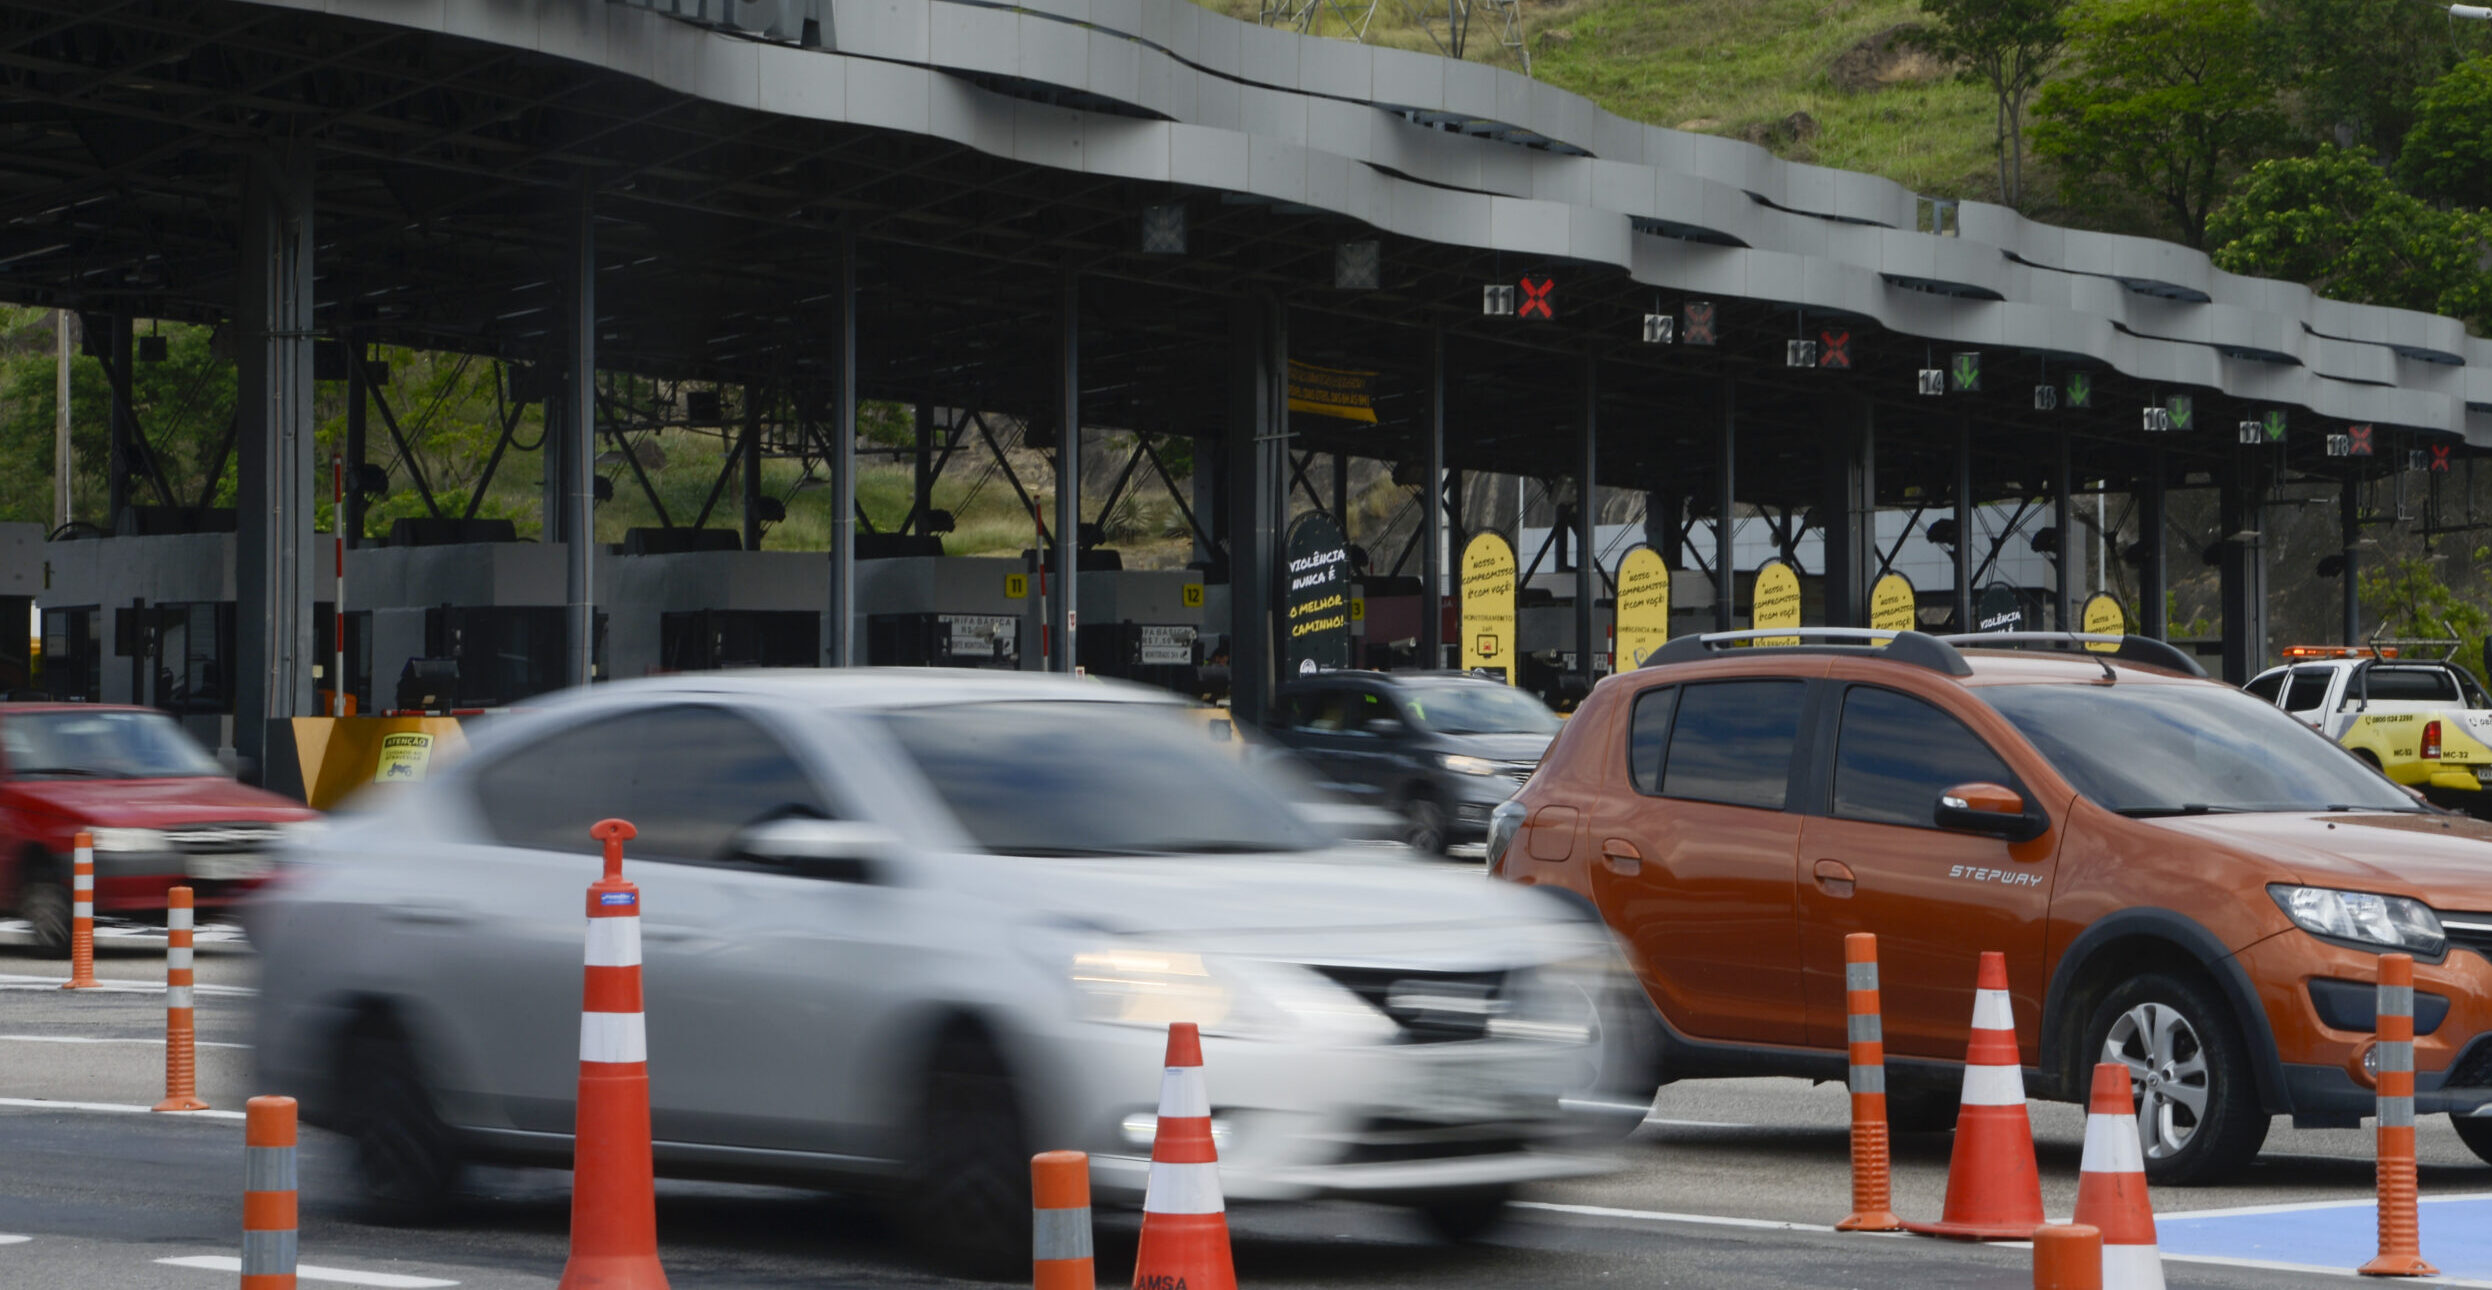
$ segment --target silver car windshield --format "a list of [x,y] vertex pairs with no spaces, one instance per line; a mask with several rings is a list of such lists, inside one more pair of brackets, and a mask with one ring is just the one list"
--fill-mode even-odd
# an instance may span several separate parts
[[1331,843],[1288,803],[1285,790],[1260,769],[1223,754],[1194,727],[1161,705],[1116,702],[1022,701],[935,706],[886,713],[881,720],[976,843],[991,853],[1028,856],[1161,856],[1309,851]]
[[2107,809],[2134,816],[2331,810],[2420,810],[2410,797],[2320,734],[2251,696],[2219,685],[2051,685],[1983,686],[1979,695],[2001,713],[2085,796]]
[[1437,684],[1413,683],[1404,691],[1404,701],[1412,716],[1429,730],[1448,735],[1503,734],[1555,734],[1560,724],[1556,716],[1536,698],[1527,693],[1490,682],[1453,682]]

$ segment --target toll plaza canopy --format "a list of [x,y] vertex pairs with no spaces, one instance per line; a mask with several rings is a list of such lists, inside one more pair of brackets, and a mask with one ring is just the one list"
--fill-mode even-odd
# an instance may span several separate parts
[[[1708,570],[1728,626],[1729,526],[1710,553],[1678,550],[1693,520],[1731,504],[1805,506],[1828,536],[1828,619],[1859,622],[1880,552],[1863,516],[1934,495],[1954,503],[2096,488],[2218,487],[2239,516],[2279,477],[2356,480],[2492,445],[2492,348],[2450,318],[2323,300],[2302,286],[2230,275],[2176,244],[2052,227],[1997,206],[1927,200],[1883,179],[1784,161],[1746,143],[1630,123],[1552,86],[1484,65],[1255,27],[1173,0],[139,0],[0,2],[0,297],[123,320],[162,316],[231,326],[240,370],[242,712],[284,718],[310,703],[312,339],[386,341],[540,364],[549,415],[548,540],[586,531],[598,369],[771,386],[814,408],[845,456],[858,397],[1009,411],[1039,425],[1136,428],[1219,442],[1220,495],[1203,522],[1232,572],[1241,702],[1269,681],[1272,574],[1293,446],[1449,470],[1564,477],[1652,494],[1662,542]],[[2254,522],[2224,554],[2228,669],[2262,652],[2263,569]],[[828,663],[853,661],[845,611],[850,539],[835,527]],[[589,543],[573,541],[571,610],[586,624]],[[2161,540],[2147,556],[2146,628],[2161,629]],[[1069,661],[1076,608],[1067,589],[1054,648]],[[1079,527],[1078,490],[1059,490],[1056,532]],[[1577,608],[1589,655],[1592,572]]]

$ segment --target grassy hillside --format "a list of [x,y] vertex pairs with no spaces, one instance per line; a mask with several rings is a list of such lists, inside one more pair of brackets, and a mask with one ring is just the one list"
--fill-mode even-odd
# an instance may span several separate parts
[[[1882,175],[1930,196],[1987,198],[1996,194],[1991,105],[1986,88],[1957,82],[1940,66],[1893,40],[1896,30],[1922,21],[1914,0],[1524,0],[1521,22],[1535,77],[1581,94],[1620,116],[1670,127],[1749,139],[1789,158]],[[1419,23],[1430,6],[1412,0],[1377,0],[1369,43],[1434,51],[1438,44]],[[1495,16],[1482,5],[1471,32],[1467,56],[1507,66],[1520,62],[1496,42]],[[1252,21],[1258,0],[1198,0],[1215,10]],[[1343,26],[1330,10],[1316,30],[1338,36]],[[1364,0],[1335,0],[1351,13],[1365,13]]]

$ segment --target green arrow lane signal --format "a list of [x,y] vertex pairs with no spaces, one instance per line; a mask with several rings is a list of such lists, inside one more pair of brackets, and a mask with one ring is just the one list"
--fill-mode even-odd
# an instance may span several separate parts
[[2265,414],[2264,423],[2266,437],[2270,443],[2283,442],[2286,431],[2286,415],[2281,411],[2271,410]]
[[2085,408],[2090,406],[2091,394],[2091,382],[2089,373],[2073,372],[2066,377],[2066,401],[2068,406],[2074,408]]
[[1977,351],[1954,354],[1951,369],[1953,386],[1956,392],[1977,392],[1980,388],[1980,355]]
[[2173,430],[2187,431],[2192,428],[2193,404],[2190,396],[2172,396],[2166,400]]

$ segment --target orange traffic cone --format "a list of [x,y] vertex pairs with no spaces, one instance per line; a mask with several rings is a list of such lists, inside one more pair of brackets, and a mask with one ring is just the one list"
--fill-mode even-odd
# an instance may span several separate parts
[[653,1155],[642,994],[639,890],[622,877],[622,843],[637,834],[628,821],[602,820],[590,830],[604,845],[604,877],[587,888],[588,934],[586,944],[570,1251],[558,1290],[667,1290],[668,1282],[658,1257],[654,1223]]
[[2003,953],[1985,951],[1980,957],[1976,998],[1944,1209],[1938,1223],[1905,1223],[1907,1230],[1923,1234],[1969,1239],[2025,1239],[2044,1223],[2037,1167],[2025,1097]]
[[1218,1172],[1197,1025],[1181,1021],[1170,1026],[1158,1118],[1132,1286],[1134,1290],[1235,1290],[1236,1284]]
[[2120,1063],[2101,1063],[2094,1068],[2074,1222],[2098,1229],[2101,1234],[2102,1290],[2164,1290],[2155,1225],[2145,1176],[2129,1069]]

